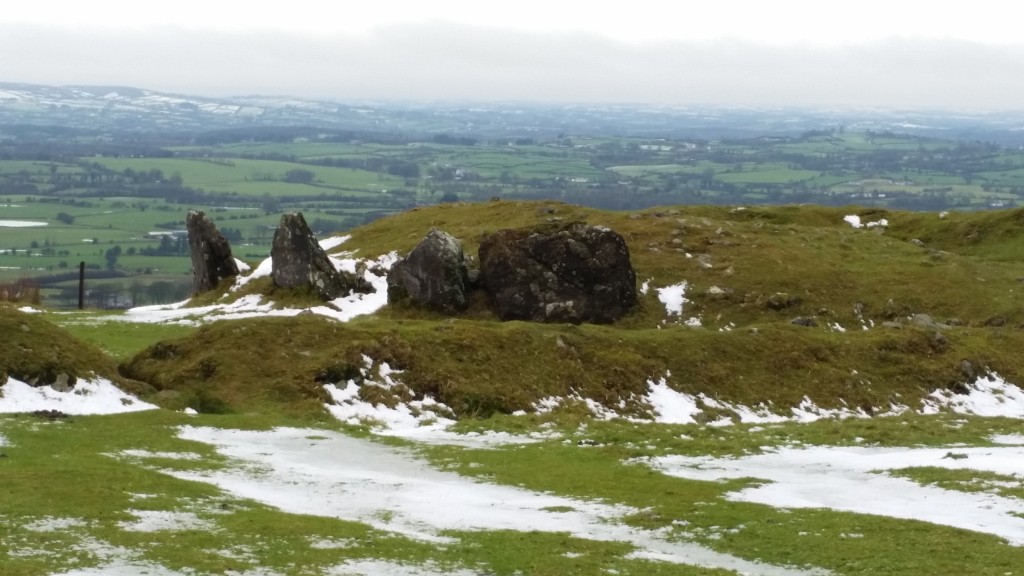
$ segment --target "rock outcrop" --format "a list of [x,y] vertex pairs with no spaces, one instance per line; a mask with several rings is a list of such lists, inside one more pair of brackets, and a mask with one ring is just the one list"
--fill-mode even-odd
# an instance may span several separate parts
[[274,236],[271,253],[273,282],[276,286],[284,288],[310,288],[323,300],[331,300],[353,291],[362,292],[372,292],[373,288],[366,280],[359,276],[337,270],[308,226],[302,214],[298,212],[284,213]]
[[393,265],[388,276],[388,301],[395,302],[407,298],[418,305],[444,313],[453,313],[465,309],[468,304],[467,293],[470,287],[469,274],[461,242],[445,232],[437,229],[431,229],[426,236],[406,257]]
[[187,213],[186,221],[193,274],[193,293],[198,294],[215,289],[221,279],[239,275],[238,265],[232,255],[230,245],[210,218],[201,211],[191,210]]
[[491,299],[501,319],[577,323],[583,322],[610,323],[627,314],[636,304],[636,280],[626,243],[622,236],[604,227],[596,227],[581,223],[571,223],[533,230],[502,230],[485,237],[479,248],[480,280]]

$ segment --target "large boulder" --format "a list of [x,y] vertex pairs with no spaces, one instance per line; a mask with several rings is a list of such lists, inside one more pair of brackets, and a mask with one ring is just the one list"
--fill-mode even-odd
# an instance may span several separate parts
[[237,264],[232,255],[230,245],[210,218],[203,211],[191,210],[187,213],[186,221],[193,274],[193,293],[197,294],[215,289],[222,278],[237,276],[239,272]]
[[481,282],[492,300],[501,319],[577,323],[583,322],[610,323],[627,314],[636,304],[636,277],[630,261],[629,250],[622,236],[606,228],[579,223],[569,223],[535,230],[502,230],[488,236],[481,242],[479,253]]
[[461,241],[439,229],[431,229],[424,238],[406,257],[393,265],[388,275],[388,300],[394,302],[406,298],[423,307],[446,313],[453,313],[464,309],[468,306],[467,292],[469,285],[469,276]]
[[337,270],[308,226],[302,214],[298,212],[290,212],[282,215],[279,225],[274,235],[271,252],[273,284],[283,288],[309,288],[324,300],[330,300],[354,291],[361,292],[373,292],[373,287],[360,276]]

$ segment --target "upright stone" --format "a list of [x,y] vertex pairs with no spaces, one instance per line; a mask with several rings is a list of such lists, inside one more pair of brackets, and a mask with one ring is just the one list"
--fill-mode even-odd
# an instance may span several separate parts
[[408,297],[412,302],[431,309],[446,313],[453,313],[465,309],[468,304],[467,295],[469,276],[461,241],[439,229],[431,229],[426,236],[406,257],[393,265],[388,275],[388,298],[391,303]]
[[590,226],[583,223],[570,223],[544,229],[522,230],[501,230],[485,238],[480,244],[479,253],[481,281],[501,319],[576,323],[585,322],[610,323],[625,315],[636,305],[636,281],[627,246],[622,236],[607,228]]
[[322,300],[331,300],[352,291],[369,292],[373,290],[371,285],[359,276],[338,271],[334,266],[308,226],[302,214],[297,211],[283,214],[274,236],[271,253],[272,265],[272,279],[276,286],[286,288],[311,288]]
[[209,217],[203,211],[191,210],[187,214],[186,220],[193,273],[193,293],[197,294],[215,289],[222,278],[237,276],[239,272],[236,262],[232,255],[229,242],[223,236]]

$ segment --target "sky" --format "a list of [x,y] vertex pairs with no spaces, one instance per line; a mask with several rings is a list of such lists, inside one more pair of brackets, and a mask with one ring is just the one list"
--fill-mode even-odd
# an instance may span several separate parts
[[456,0],[377,0],[370,2],[183,0],[162,4],[117,0],[43,0],[13,3],[0,12],[0,81],[62,85],[71,84],[130,86],[181,93],[215,96],[262,94],[349,100],[509,101],[847,107],[854,106],[975,110],[1024,109],[1024,45],[1014,4],[1001,0],[949,1],[871,0],[843,3],[802,0],[631,1],[610,3],[572,0],[520,0],[504,3]]

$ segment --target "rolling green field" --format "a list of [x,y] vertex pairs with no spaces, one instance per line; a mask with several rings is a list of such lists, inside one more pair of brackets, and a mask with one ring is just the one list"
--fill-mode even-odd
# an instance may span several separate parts
[[[968,210],[1015,207],[1024,193],[1024,153],[975,142],[958,142],[870,132],[832,131],[793,137],[712,142],[589,136],[517,143],[498,141],[461,145],[425,139],[398,144],[301,140],[290,142],[246,141],[207,146],[175,146],[162,151],[167,157],[92,156],[54,161],[0,160],[0,210],[0,220],[45,222],[45,226],[26,228],[0,226],[0,282],[54,274],[74,268],[82,260],[92,269],[119,271],[142,282],[173,280],[188,282],[189,264],[181,250],[153,255],[161,240],[150,233],[182,230],[187,209],[203,209],[228,231],[244,259],[264,256],[281,212],[300,209],[319,234],[338,233],[387,214],[440,202],[485,201],[494,198],[555,199],[603,208],[630,209],[676,204],[744,204],[813,203],[937,210]],[[120,254],[111,265],[107,251],[119,248]],[[58,290],[54,287],[43,292],[53,302]]]

